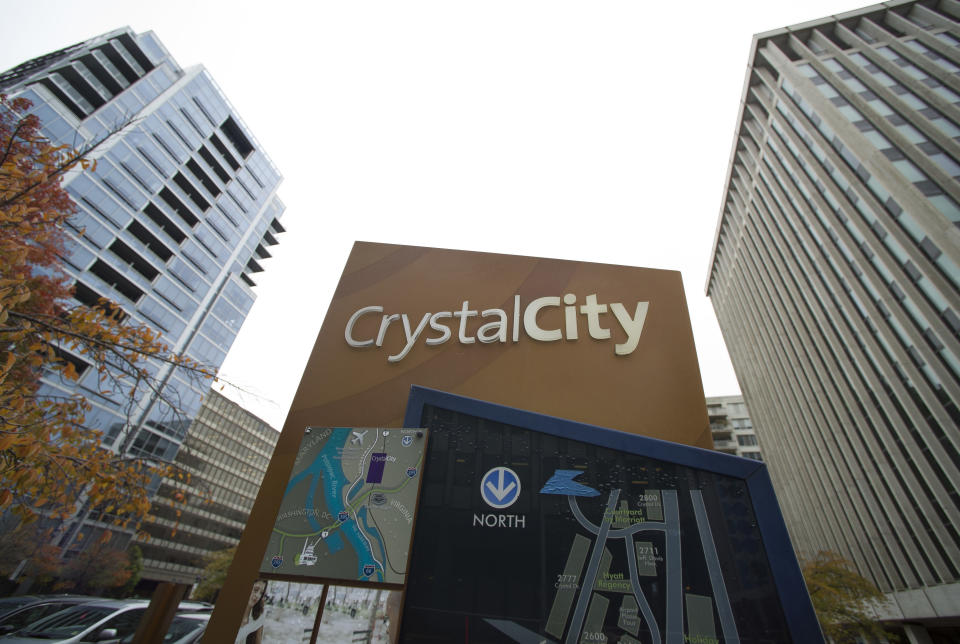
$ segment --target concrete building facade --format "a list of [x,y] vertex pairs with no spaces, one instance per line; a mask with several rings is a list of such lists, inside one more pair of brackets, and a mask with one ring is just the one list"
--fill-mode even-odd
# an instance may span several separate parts
[[[142,526],[149,538],[139,543],[144,557],[143,579],[193,584],[201,573],[209,556],[216,552],[235,546],[239,541],[280,432],[216,391],[210,390],[187,432],[184,443],[174,460],[180,470],[191,475],[187,486],[162,485],[151,507],[151,519]],[[182,501],[174,499],[176,493],[187,493]]]
[[715,450],[729,454],[760,461],[763,460],[758,438],[754,430],[747,407],[742,396],[720,396],[706,398],[707,409]]
[[949,629],[960,622],[960,205],[960,2],[946,0],[888,3],[758,35],[753,42],[707,286],[798,553],[806,557],[826,548],[841,553],[891,597],[887,616]]
[[[45,134],[53,143],[92,150],[89,156],[97,161],[96,171],[70,172],[62,182],[79,207],[70,223],[68,253],[63,259],[67,273],[74,279],[76,300],[92,306],[103,296],[119,304],[132,323],[144,324],[161,333],[161,340],[176,352],[217,370],[255,299],[253,275],[283,229],[279,222],[284,208],[276,193],[282,177],[203,66],[182,69],[152,32],[138,34],[125,27],[24,63],[0,75],[0,92],[31,100]],[[70,356],[81,376],[75,384],[50,379],[41,392],[50,395],[82,394],[92,405],[85,422],[104,433],[104,444],[119,452],[170,460],[176,455],[191,419],[196,413],[209,383],[195,381],[163,362],[151,361],[148,366],[158,385],[139,398],[103,392],[95,370],[79,356]],[[88,540],[98,538],[96,529],[82,530]]]

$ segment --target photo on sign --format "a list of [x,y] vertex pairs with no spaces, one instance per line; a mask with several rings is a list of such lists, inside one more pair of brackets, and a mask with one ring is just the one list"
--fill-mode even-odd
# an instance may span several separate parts
[[345,583],[402,584],[406,577],[410,542],[417,502],[426,436],[426,430],[413,428],[351,428],[311,427],[306,429],[283,497],[260,569],[260,573]]

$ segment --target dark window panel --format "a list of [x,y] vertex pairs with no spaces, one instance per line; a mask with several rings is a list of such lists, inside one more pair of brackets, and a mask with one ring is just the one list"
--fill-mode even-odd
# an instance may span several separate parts
[[118,238],[111,245],[109,250],[143,276],[150,281],[154,280],[160,272],[157,269],[128,245]]
[[109,71],[105,69],[92,53],[88,53],[79,59],[91,72],[107,89],[113,97],[119,94],[123,89],[116,81]]
[[42,78],[37,82],[52,92],[60,102],[66,107],[79,119],[83,120],[87,115],[84,110],[71,99],[49,78]]
[[240,154],[242,158],[246,158],[253,152],[254,148],[252,144],[232,116],[229,117],[221,124],[220,129],[234,147]]
[[120,72],[129,83],[134,83],[139,80],[139,76],[136,71],[132,68],[110,42],[98,48],[111,62]]
[[89,270],[92,273],[111,286],[131,301],[136,302],[143,296],[143,291],[132,282],[102,260],[98,259]]
[[161,209],[156,206],[152,203],[148,203],[143,212],[155,223],[174,240],[179,244],[183,242],[186,238],[186,234],[163,213]]
[[216,197],[221,194],[221,190],[217,185],[195,160],[191,159],[186,164],[187,168],[196,179],[203,184],[212,196]]
[[216,160],[205,145],[201,145],[198,151],[201,157],[214,171],[224,184],[229,183],[230,179],[230,176]]
[[240,164],[235,159],[218,136],[214,133],[208,138],[228,164],[232,167],[234,171],[239,170]]
[[196,227],[199,220],[189,209],[172,191],[165,187],[160,191],[159,195],[163,201],[187,223],[190,228]]
[[127,230],[136,238],[148,248],[163,261],[167,261],[172,257],[173,253],[165,244],[148,230],[145,226],[134,220],[128,225]]

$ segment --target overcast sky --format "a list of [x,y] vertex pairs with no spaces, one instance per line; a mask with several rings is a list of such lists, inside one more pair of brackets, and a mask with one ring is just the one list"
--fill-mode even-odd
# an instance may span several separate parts
[[154,31],[181,66],[204,64],[285,178],[279,193],[287,208],[281,221],[287,230],[256,278],[258,299],[223,367],[223,375],[245,390],[228,394],[277,428],[282,423],[351,245],[360,240],[540,256],[680,270],[690,310],[706,395],[738,394],[739,388],[704,288],[752,35],[864,6],[844,0],[688,2],[610,1],[356,2],[119,2],[35,1],[4,3],[0,23],[0,69],[122,26]]

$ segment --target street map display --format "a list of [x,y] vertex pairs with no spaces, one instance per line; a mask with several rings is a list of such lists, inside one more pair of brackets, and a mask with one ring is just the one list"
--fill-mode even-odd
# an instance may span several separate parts
[[343,583],[371,582],[386,584],[403,584],[406,578],[409,550],[427,432],[421,429],[347,428],[306,428],[261,567],[261,572]]
[[[401,642],[515,642],[531,644],[618,642],[624,644],[718,644],[722,642],[793,642],[748,489],[743,479],[590,443],[590,433],[577,440],[426,405],[420,422],[431,431],[402,626]],[[629,436],[623,442],[648,440]]]

